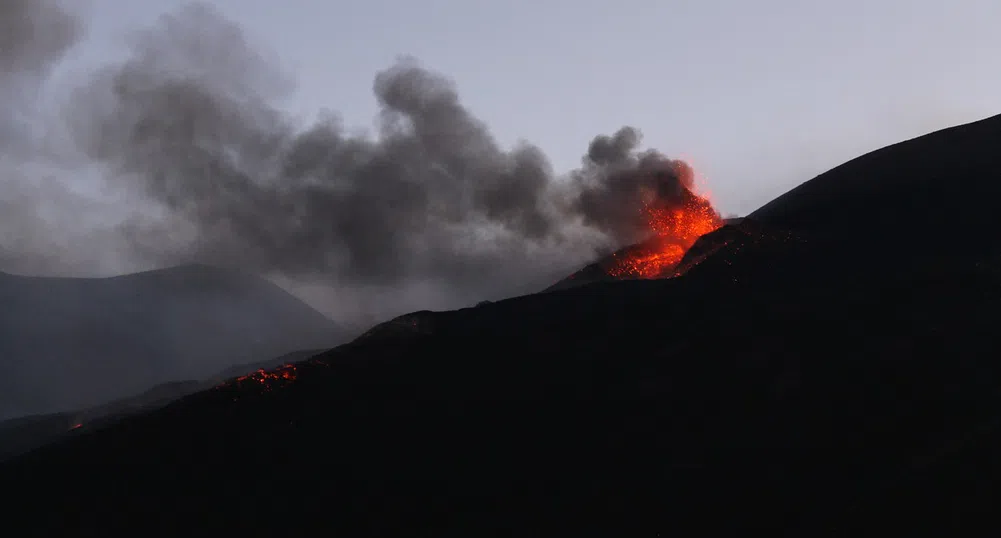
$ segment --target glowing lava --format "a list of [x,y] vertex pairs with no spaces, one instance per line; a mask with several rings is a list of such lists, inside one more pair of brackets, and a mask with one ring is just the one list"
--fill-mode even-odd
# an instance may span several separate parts
[[618,254],[607,274],[619,278],[655,278],[669,276],[698,238],[721,227],[725,222],[712,205],[708,196],[693,193],[681,207],[658,207],[648,204],[644,209],[653,238],[643,244],[622,254]]
[[258,383],[265,391],[269,391],[276,387],[282,387],[295,380],[297,373],[295,365],[287,364],[279,368],[271,371],[260,369],[250,374],[236,378],[237,385],[242,385],[245,383]]

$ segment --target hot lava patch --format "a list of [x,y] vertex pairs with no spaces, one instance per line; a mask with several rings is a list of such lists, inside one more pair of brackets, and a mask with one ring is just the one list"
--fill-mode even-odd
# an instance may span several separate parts
[[672,276],[688,250],[701,236],[713,232],[724,225],[725,221],[713,207],[708,197],[691,191],[684,204],[679,207],[659,207],[655,204],[647,205],[644,210],[652,236],[649,240],[629,248],[618,251],[612,255],[613,261],[607,271],[608,275],[621,279],[631,278],[637,279],[663,278]]
[[252,373],[237,378],[230,383],[242,388],[247,387],[255,387],[264,392],[269,392],[273,390],[285,387],[295,381],[297,377],[297,369],[295,365],[288,364],[276,369],[268,371],[263,369],[259,369]]
[[638,208],[645,238],[640,241],[620,249],[590,264],[543,291],[557,291],[597,282],[616,280],[670,278],[681,275],[692,263],[684,263],[689,256],[689,251],[701,237],[714,232],[729,224],[736,224],[744,219],[724,219],[714,207],[708,194],[699,192],[695,182],[691,177],[695,174],[687,165],[677,164],[676,175],[682,179],[676,191],[659,197],[652,192]]

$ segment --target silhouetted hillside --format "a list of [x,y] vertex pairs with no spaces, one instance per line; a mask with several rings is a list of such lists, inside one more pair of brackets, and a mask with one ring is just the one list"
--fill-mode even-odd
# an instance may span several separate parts
[[248,274],[195,265],[108,278],[44,278],[0,274],[0,366],[5,374],[0,380],[0,418],[80,409],[141,392],[158,384],[174,380],[203,379],[229,366],[270,359],[298,349],[328,348],[344,341],[347,335],[332,322],[271,282]]
[[174,404],[27,454],[0,466],[0,483],[21,494],[4,504],[21,535],[102,534],[178,536],[213,528],[230,535],[333,534],[344,536],[735,536],[966,535],[1001,531],[995,512],[1001,493],[1001,365],[996,323],[1001,293],[1001,243],[992,206],[1001,164],[1001,116],[887,148],[823,175],[701,243],[699,261],[678,279],[601,282],[453,311],[401,317],[357,340],[273,374],[187,396]]
[[158,385],[138,395],[127,397],[87,409],[21,417],[0,422],[0,461],[64,437],[99,428],[131,415],[159,408],[186,395],[211,388],[223,382],[263,369],[271,369],[306,359],[322,352],[322,350],[306,350],[287,354],[277,358],[251,364],[232,366],[205,380],[174,381]]

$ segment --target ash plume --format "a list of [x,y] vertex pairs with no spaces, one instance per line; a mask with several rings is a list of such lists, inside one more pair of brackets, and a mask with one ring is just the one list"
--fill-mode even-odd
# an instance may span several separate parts
[[77,200],[62,183],[53,187],[42,160],[42,133],[35,119],[39,115],[37,98],[53,68],[83,35],[83,26],[76,15],[66,10],[60,2],[53,0],[0,0],[0,128],[0,270],[32,269],[61,262],[47,214],[53,212],[54,206],[72,207]]
[[[65,10],[64,6],[56,0],[1,0],[0,5],[0,87],[7,97],[19,90],[26,91],[32,88],[18,85],[36,84],[82,35],[82,26],[75,15]],[[6,112],[12,112],[13,107],[6,106]]]
[[33,97],[52,68],[82,35],[82,28],[76,16],[64,10],[59,2],[52,0],[0,0],[0,97],[5,105],[0,110],[0,154],[6,158],[29,149],[27,142],[34,135],[25,125]]
[[[691,178],[683,164],[652,151],[640,151],[640,132],[630,127],[592,139],[579,169],[557,175],[542,150],[525,142],[509,150],[499,146],[486,127],[462,103],[452,82],[406,57],[375,76],[373,91],[380,108],[374,134],[356,134],[329,113],[303,129],[275,104],[292,90],[291,78],[267,56],[253,47],[240,29],[207,6],[194,4],[162,17],[156,26],[136,35],[128,59],[101,69],[72,92],[63,116],[76,148],[92,163],[97,163],[108,189],[147,203],[116,227],[121,249],[139,267],[195,262],[248,269],[297,285],[345,290],[359,302],[401,289],[387,301],[420,303],[388,307],[389,311],[428,307],[449,307],[538,287],[601,250],[641,240],[649,233],[641,211],[644,204],[681,204]],[[57,57],[56,37],[21,54],[39,59]],[[25,0],[19,6],[38,4]]]

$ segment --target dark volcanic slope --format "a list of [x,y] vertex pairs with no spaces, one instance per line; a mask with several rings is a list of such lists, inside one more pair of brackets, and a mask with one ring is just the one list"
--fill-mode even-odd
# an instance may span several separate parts
[[778,227],[849,236],[857,233],[861,238],[891,230],[906,228],[928,233],[965,231],[962,235],[978,236],[981,227],[998,225],[997,201],[1001,198],[1001,183],[997,174],[1001,167],[1001,117],[996,117],[940,131],[869,153],[829,171],[781,196],[749,215],[754,220]]
[[269,359],[294,350],[327,347],[343,342],[346,335],[333,323],[274,284],[251,275],[204,266],[186,266],[103,279],[23,277],[0,273],[0,366],[5,374],[0,379],[0,417],[79,409],[140,392],[167,381],[205,378],[228,366]]
[[[876,221],[867,202],[837,197],[810,210],[827,212],[828,221],[797,220],[791,234],[774,215],[794,215],[796,204],[762,213],[762,234],[725,233],[714,251],[679,279],[604,283],[499,302],[465,310],[406,317],[297,367],[297,380],[265,390],[260,384],[234,385],[197,394],[158,411],[34,452],[0,467],[0,483],[22,494],[5,504],[11,526],[26,517],[36,535],[119,531],[122,535],[177,536],[208,528],[234,535],[301,534],[343,531],[343,536],[745,535],[761,531],[773,536],[956,534],[978,527],[1001,530],[994,514],[1001,489],[1001,344],[995,335],[1001,288],[995,228],[977,227],[962,203],[945,200],[936,213],[921,205],[922,185],[943,180],[914,172],[896,194],[916,202],[895,204],[892,226],[861,235],[842,234],[844,220]],[[886,150],[905,163],[961,141],[967,152],[944,153],[970,182],[995,182],[1001,167],[982,159],[979,169],[966,165],[995,141],[999,118]],[[934,230],[964,227],[963,250],[936,239],[914,250]],[[850,167],[873,183],[898,181],[888,165],[881,175]],[[831,173],[812,185],[829,189],[846,177]],[[942,189],[939,198],[966,195],[960,189]]]
[[159,408],[186,395],[211,388],[219,383],[263,369],[271,369],[307,359],[322,352],[324,350],[305,350],[287,354],[277,358],[244,365],[231,366],[205,380],[194,380],[174,381],[160,384],[140,394],[120,399],[91,408],[41,415],[33,415],[0,421],[0,460],[8,458],[65,437],[103,427],[124,417]]

